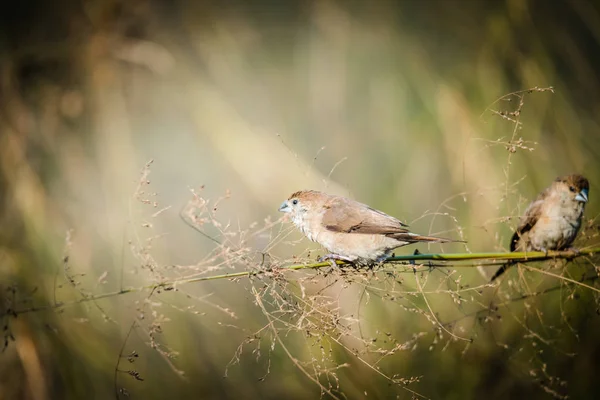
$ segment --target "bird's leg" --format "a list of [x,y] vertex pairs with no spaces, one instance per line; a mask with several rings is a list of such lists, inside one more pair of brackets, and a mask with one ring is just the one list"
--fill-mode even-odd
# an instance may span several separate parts
[[568,251],[573,252],[575,256],[576,256],[580,255],[580,250],[577,248],[574,247],[570,247],[564,250]]
[[387,260],[388,259],[388,255],[385,254],[377,258],[373,264],[378,264],[383,262]]
[[338,260],[345,261],[353,265],[354,265],[354,260],[349,257],[347,257],[340,255],[331,253],[323,256],[318,259],[319,262],[329,261],[331,264],[333,268],[338,267],[339,267],[336,262],[336,260]]
[[[421,254],[419,250],[417,249],[416,248],[413,254],[414,255],[419,255]],[[411,260],[410,259],[409,264],[414,266],[415,264],[416,266],[415,260]]]
[[338,265],[335,260],[338,260],[345,261],[353,267],[356,268],[355,260],[349,257],[347,257],[337,254],[329,253],[331,254],[326,254],[322,257],[319,257],[319,262],[324,262],[322,261],[328,260],[331,264],[331,270],[338,268],[343,271],[343,269],[344,265]]
[[[416,265],[415,260],[411,260],[410,259],[409,264],[413,266],[413,272],[417,273],[416,272]],[[414,255],[419,255],[421,254],[419,250],[417,249],[416,248],[413,254]]]

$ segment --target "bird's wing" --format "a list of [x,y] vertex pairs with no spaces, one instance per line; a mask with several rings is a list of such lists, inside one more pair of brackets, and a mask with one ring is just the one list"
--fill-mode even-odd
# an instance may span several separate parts
[[366,234],[382,234],[387,235],[391,234],[408,232],[406,225],[397,219],[382,212],[374,209],[366,205],[353,200],[340,197],[335,197],[324,204],[325,211],[323,215],[322,223],[325,228],[331,231],[338,232]]
[[522,235],[532,229],[537,222],[540,218],[542,211],[542,207],[548,195],[548,190],[544,190],[538,197],[537,199],[530,203],[521,219],[517,228],[511,239],[510,246],[510,250],[513,251],[517,250],[518,243]]

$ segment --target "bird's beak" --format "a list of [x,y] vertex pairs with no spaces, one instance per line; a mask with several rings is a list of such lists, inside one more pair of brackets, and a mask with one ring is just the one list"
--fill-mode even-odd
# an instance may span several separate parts
[[278,210],[281,212],[290,212],[290,208],[287,201],[284,201],[280,206]]
[[588,190],[586,189],[584,189],[580,191],[575,198],[575,200],[586,203],[587,201],[588,203]]

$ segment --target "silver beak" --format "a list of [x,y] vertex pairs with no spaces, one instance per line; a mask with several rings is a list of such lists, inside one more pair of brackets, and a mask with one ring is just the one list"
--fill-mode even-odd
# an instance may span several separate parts
[[280,206],[278,210],[281,212],[289,212],[289,206],[287,202],[288,201],[284,201]]
[[586,203],[588,202],[588,191],[585,189],[583,189],[583,190],[579,192],[575,198],[575,200]]

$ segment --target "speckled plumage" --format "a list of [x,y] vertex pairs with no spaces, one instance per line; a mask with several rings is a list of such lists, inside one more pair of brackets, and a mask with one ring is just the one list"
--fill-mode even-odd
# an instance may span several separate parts
[[317,242],[331,252],[326,258],[340,259],[360,264],[370,264],[384,260],[394,248],[417,242],[448,242],[452,240],[442,238],[425,236],[412,233],[406,229],[407,225],[393,217],[359,202],[344,197],[332,195],[312,190],[294,192],[280,207],[280,211],[289,213],[292,221],[300,231],[313,241]]
[[[563,250],[569,247],[575,239],[581,226],[581,222],[589,192],[589,181],[581,175],[574,174],[557,178],[550,186],[540,193],[536,199],[527,207],[511,239],[510,246],[510,251],[536,251]],[[511,264],[506,264],[497,271],[492,278],[494,280],[505,272]]]

